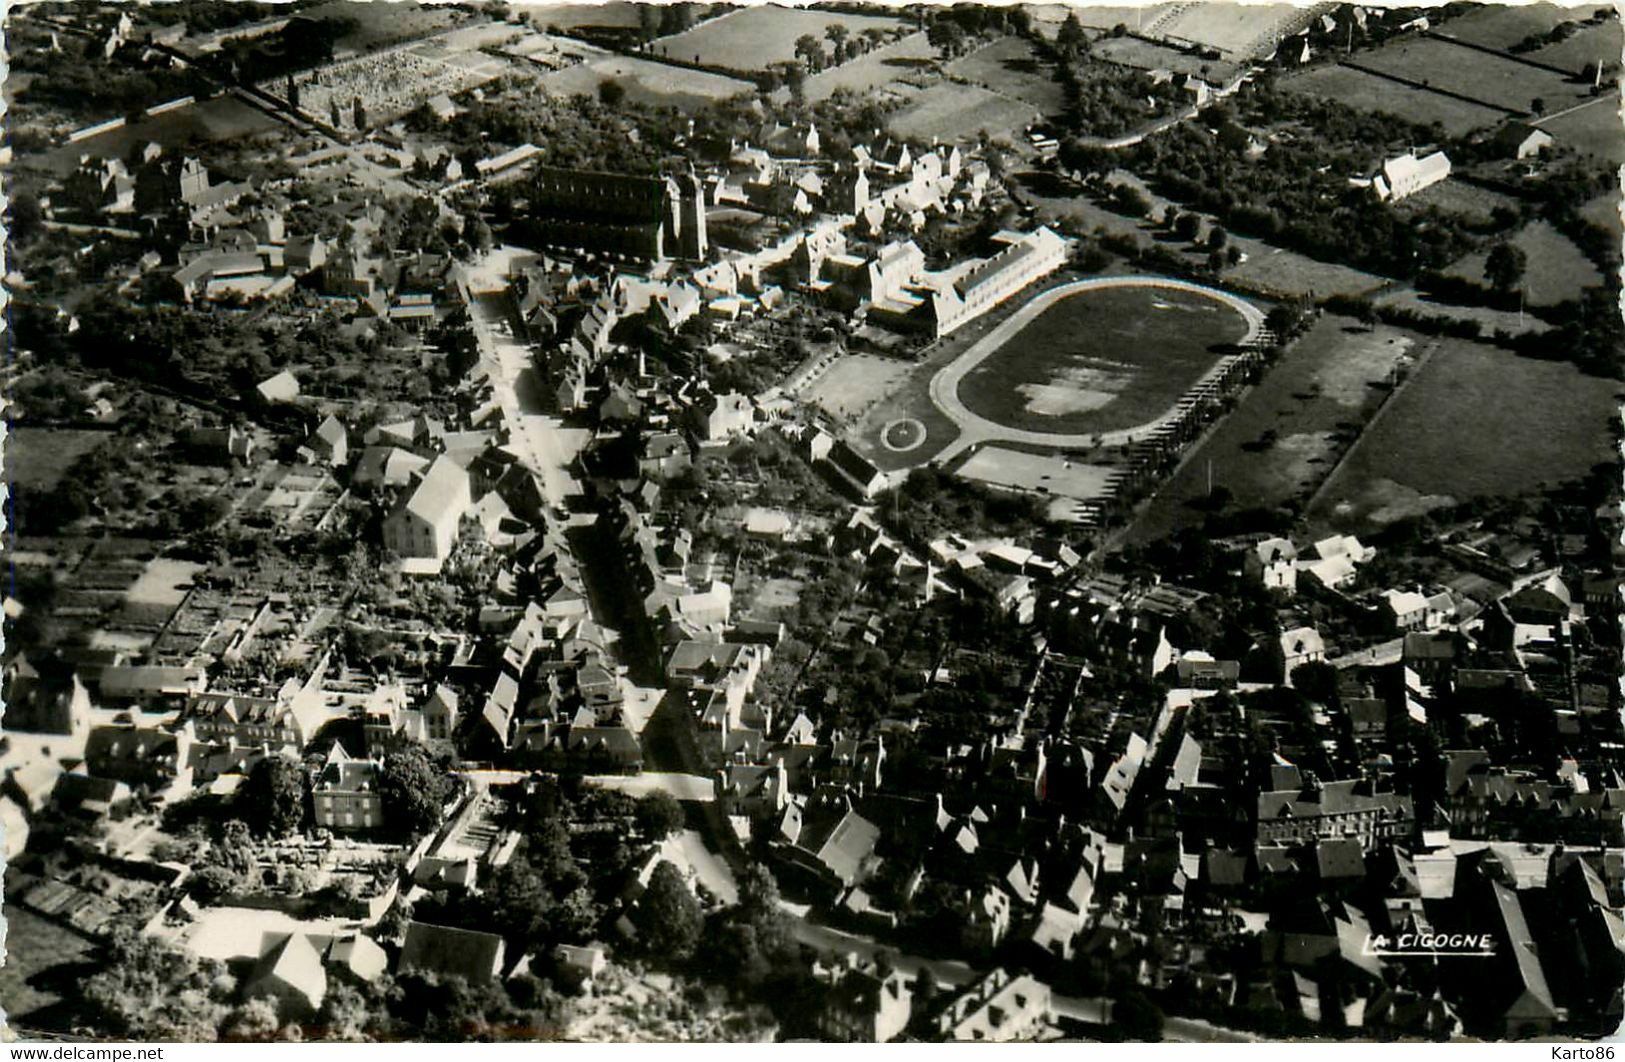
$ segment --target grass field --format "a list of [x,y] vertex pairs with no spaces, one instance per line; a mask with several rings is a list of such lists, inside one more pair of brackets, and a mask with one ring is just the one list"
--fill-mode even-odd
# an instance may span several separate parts
[[547,4],[529,8],[533,15],[533,23],[540,27],[554,26],[564,29],[591,27],[620,28],[636,28],[640,26],[639,5],[618,0],[600,4]]
[[537,81],[548,93],[559,96],[596,95],[602,82],[609,80],[617,81],[625,88],[627,98],[635,102],[659,106],[672,106],[689,111],[702,109],[719,100],[754,91],[752,83],[712,73],[676,67],[656,61],[623,56],[611,56],[545,74]]
[[[1578,298],[1582,289],[1602,283],[1602,275],[1574,244],[1545,221],[1535,221],[1515,234],[1511,242],[1525,252],[1527,259],[1525,281],[1527,301],[1533,305],[1546,305]],[[1451,265],[1445,272],[1484,284],[1484,265],[1488,253],[1475,253]]]
[[5,962],[0,968],[0,1005],[9,1021],[52,1026],[56,1023],[41,1018],[60,1004],[72,1004],[73,979],[64,975],[94,952],[95,946],[83,937],[40,916],[13,904],[7,904],[4,911],[6,921]]
[[374,45],[437,32],[456,24],[463,13],[449,6],[419,4],[411,1],[387,4],[355,3],[346,0],[335,1],[300,10],[300,16],[320,21],[345,18],[354,22],[354,27],[335,43],[335,55],[340,56],[364,50]]
[[1283,79],[1282,85],[1290,91],[1338,101],[1360,110],[1397,116],[1422,125],[1440,124],[1449,135],[1458,136],[1503,120],[1506,116],[1502,111],[1402,85],[1369,73],[1338,65],[1325,65]]
[[1024,128],[1042,117],[1039,109],[975,86],[942,83],[920,92],[913,104],[890,119],[888,127],[894,136],[930,141],[934,140],[964,142],[974,140],[984,132],[990,137],[1017,138]]
[[1555,137],[1558,143],[1578,152],[1615,165],[1625,163],[1625,136],[1621,135],[1617,98],[1606,95],[1593,102],[1567,114],[1542,121],[1539,126]]
[[171,150],[195,143],[222,141],[284,128],[279,121],[230,93],[134,122],[106,133],[57,148],[45,156],[43,166],[62,175],[73,171],[81,154],[89,154],[99,158],[125,158],[135,145],[151,141]]
[[1565,40],[1539,49],[1529,56],[1537,60],[1571,70],[1578,74],[1588,63],[1617,62],[1625,45],[1625,32],[1616,16],[1604,22],[1584,27]]
[[1485,103],[1522,112],[1532,110],[1532,100],[1542,99],[1548,111],[1555,111],[1579,101],[1590,87],[1570,84],[1558,74],[1467,48],[1441,39],[1405,37],[1358,58],[1360,65],[1425,83],[1431,87],[1451,91]]
[[1403,212],[1417,213],[1430,208],[1467,217],[1481,223],[1489,222],[1498,208],[1515,211],[1518,203],[1511,196],[1453,178],[1448,178],[1406,198],[1395,208]]
[[5,436],[4,453],[4,478],[9,483],[16,483],[28,490],[43,493],[54,489],[66,471],[77,459],[114,437],[107,432],[83,430],[12,426]]
[[1140,425],[1165,413],[1221,356],[1214,346],[1238,342],[1246,333],[1246,324],[1234,310],[1205,295],[1174,289],[1131,287],[1087,291],[1068,296],[1042,312],[1007,343],[969,371],[961,382],[958,397],[971,412],[1003,425],[1031,431],[1078,434],[1112,431]]
[[871,28],[890,32],[903,25],[900,20],[887,17],[855,15],[801,8],[787,8],[772,4],[742,8],[702,23],[689,30],[653,41],[651,48],[656,54],[703,65],[754,72],[796,59],[795,41],[808,33],[824,45],[827,53],[826,28],[839,23],[855,36]]
[[1109,30],[1122,23],[1132,31],[1139,25],[1148,24],[1175,7],[1171,2],[1138,7],[1053,4],[1026,5],[1035,29],[1044,36],[1053,39],[1060,25],[1069,13],[1075,13],[1081,26],[1092,29]]
[[914,363],[873,355],[855,354],[841,357],[806,390],[804,397],[838,419],[858,416],[894,390],[915,368]]
[[859,93],[866,93],[883,87],[934,62],[938,53],[923,33],[915,33],[876,49],[859,58],[821,72],[808,78],[804,93],[809,104],[821,101],[843,88]]
[[1381,400],[1391,370],[1415,351],[1415,336],[1385,326],[1369,331],[1347,318],[1325,315],[1299,340],[1200,445],[1135,520],[1128,536],[1131,542],[1153,541],[1201,518],[1192,506],[1207,497],[1209,467],[1214,487],[1230,491],[1229,510],[1270,509],[1307,500]]
[[1064,111],[1067,101],[1065,92],[1049,65],[1036,54],[1030,42],[1018,37],[1008,37],[988,45],[949,64],[947,69],[950,74],[1029,104],[1047,116]]
[[1610,422],[1619,418],[1620,384],[1584,375],[1567,363],[1532,360],[1471,342],[1445,339],[1418,375],[1396,396],[1331,481],[1309,518],[1318,524],[1348,527],[1385,523],[1427,509],[1480,496],[1509,496],[1534,492],[1580,476],[1611,457]]
[[1564,8],[1547,2],[1525,5],[1490,5],[1449,20],[1441,25],[1441,32],[1475,43],[1504,50],[1533,34],[1547,32],[1564,22],[1588,15],[1591,8]]

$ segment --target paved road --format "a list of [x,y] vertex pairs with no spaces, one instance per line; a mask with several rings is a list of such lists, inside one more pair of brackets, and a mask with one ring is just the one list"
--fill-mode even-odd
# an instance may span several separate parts
[[[1249,344],[1263,328],[1264,316],[1256,307],[1226,292],[1188,282],[1158,277],[1114,277],[1084,280],[1058,286],[1038,295],[936,373],[928,385],[933,404],[961,430],[959,438],[933,460],[941,464],[961,451],[984,442],[1014,442],[1065,449],[1081,449],[1095,445],[1122,446],[1144,437],[1181,415],[1177,404],[1154,420],[1130,428],[1101,433],[1070,434],[1019,429],[1002,425],[970,411],[959,398],[959,386],[969,373],[1008,342],[1042,312],[1061,299],[1081,291],[1128,287],[1160,287],[1200,293],[1231,307],[1245,319],[1248,331],[1239,344]],[[1234,356],[1222,359],[1191,388],[1194,389],[1224,373]]]

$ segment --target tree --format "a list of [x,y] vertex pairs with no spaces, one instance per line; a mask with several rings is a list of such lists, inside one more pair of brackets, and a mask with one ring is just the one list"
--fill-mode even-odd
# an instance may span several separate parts
[[1527,264],[1527,256],[1522,248],[1504,240],[1496,243],[1488,253],[1484,269],[1485,277],[1496,291],[1506,293],[1515,290],[1523,278]]
[[668,861],[661,861],[652,873],[647,887],[638,904],[637,915],[643,948],[650,955],[680,962],[692,954],[702,929],[702,918],[698,903],[678,869]]
[[360,97],[356,96],[353,101],[353,119],[354,125],[357,130],[364,130],[367,126],[367,113]]
[[1332,709],[1338,708],[1340,704],[1338,674],[1336,668],[1322,661],[1301,664],[1293,669],[1290,676],[1290,685],[1306,698]]
[[1069,56],[1075,55],[1086,42],[1086,35],[1075,13],[1070,11],[1057,30],[1056,45],[1065,54]]
[[832,23],[825,27],[825,36],[831,43],[836,63],[840,61],[846,53],[846,43],[850,32],[846,26],[838,22]]
[[658,790],[649,793],[637,801],[635,820],[640,833],[651,843],[658,843],[677,830],[684,824],[684,814],[680,803],[669,793]]
[[626,96],[626,88],[620,81],[613,79],[604,79],[599,82],[598,89],[598,97],[600,102],[606,106],[613,108],[619,108]]
[[329,107],[330,125],[336,129],[340,127],[342,122],[340,109],[335,96],[329,99]]
[[1189,241],[1194,239],[1200,230],[1201,220],[1200,215],[1193,213],[1183,213],[1176,218],[1172,226],[1174,233],[1182,239]]
[[218,1037],[221,1023],[227,1012],[225,1001],[236,993],[235,981],[223,965],[210,959],[202,961],[164,941],[146,935],[132,927],[120,927],[108,941],[97,971],[84,982],[81,999],[98,1032],[126,1039],[157,1040],[210,1041]]
[[32,192],[24,190],[14,194],[11,200],[9,209],[11,234],[18,243],[28,243],[43,230],[43,213],[38,197]]
[[229,1017],[220,1035],[223,1040],[235,1042],[269,1042],[275,1039],[281,1025],[275,1003],[270,998],[251,998],[234,1010]]
[[1152,205],[1146,195],[1133,185],[1123,183],[1115,186],[1111,193],[1112,206],[1120,212],[1131,217],[1145,217],[1150,210]]
[[1207,239],[1207,245],[1210,251],[1223,251],[1228,242],[1228,233],[1222,226],[1214,225],[1209,231]]
[[539,942],[549,922],[554,900],[543,879],[527,861],[515,859],[488,874],[483,882],[478,905],[487,928],[501,933],[510,940],[510,944],[529,949]]
[[420,745],[408,744],[390,753],[379,775],[378,788],[382,812],[387,828],[404,836],[422,836],[439,827],[444,817],[444,805],[451,793],[453,783],[431,760],[426,750]]
[[296,831],[304,825],[306,806],[305,776],[298,763],[285,756],[268,756],[256,764],[245,781],[241,795],[250,826],[258,833],[273,836],[282,836]]
[[950,58],[957,54],[962,47],[966,36],[964,29],[956,22],[946,18],[937,18],[927,32],[927,41],[937,49],[943,58]]
[[825,57],[823,48],[817,38],[810,34],[803,34],[795,41],[794,52],[797,56],[803,59],[809,71],[815,73],[823,67]]

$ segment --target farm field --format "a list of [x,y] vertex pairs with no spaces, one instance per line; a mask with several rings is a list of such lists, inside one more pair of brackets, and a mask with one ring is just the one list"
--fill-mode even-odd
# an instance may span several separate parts
[[452,7],[422,4],[411,1],[386,5],[349,3],[344,0],[335,1],[300,10],[299,16],[320,21],[339,19],[353,21],[353,28],[335,42],[335,57],[340,58],[382,44],[430,34],[449,28],[466,15]]
[[1091,55],[1106,61],[1145,70],[1164,69],[1176,74],[1196,76],[1213,83],[1223,84],[1232,79],[1240,68],[1233,62],[1205,60],[1170,47],[1159,45],[1134,37],[1101,39],[1091,46]]
[[1521,321],[1517,311],[1505,311],[1483,306],[1468,306],[1436,301],[1418,292],[1413,286],[1403,284],[1373,300],[1380,306],[1391,306],[1411,310],[1421,314],[1443,317],[1464,321],[1469,320],[1478,322],[1482,335],[1489,335],[1497,331],[1503,331],[1515,335],[1544,331],[1548,326],[1537,317],[1525,314]]
[[1444,340],[1417,376],[1390,403],[1327,486],[1309,519],[1319,524],[1347,527],[1386,523],[1436,507],[1480,496],[1509,496],[1531,493],[1581,476],[1611,455],[1610,422],[1619,418],[1620,384],[1584,375],[1570,364],[1521,358],[1505,351],[1461,340]]
[[980,135],[1015,139],[1023,128],[1043,117],[1038,109],[979,87],[945,83],[923,90],[912,105],[892,116],[887,127],[896,137],[926,141],[962,142],[974,140]]
[[136,145],[150,141],[169,149],[178,148],[193,141],[223,141],[285,128],[281,122],[233,94],[226,94],[133,122],[103,134],[57,148],[42,157],[40,165],[53,173],[64,175],[72,171],[83,153],[100,158],[125,158]]
[[1285,78],[1281,84],[1290,91],[1338,101],[1360,110],[1397,116],[1422,125],[1440,124],[1448,135],[1457,136],[1498,122],[1508,116],[1500,110],[1409,87],[1366,72],[1339,65],[1325,65]]
[[[1602,275],[1574,244],[1545,221],[1535,221],[1519,231],[1510,241],[1528,255],[1524,281],[1528,303],[1534,305],[1546,305],[1578,298],[1582,289],[1602,283]],[[1485,283],[1484,266],[1488,253],[1475,253],[1451,265],[1445,273],[1481,283]]]
[[533,9],[533,23],[541,27],[555,26],[564,29],[592,27],[617,28],[636,28],[641,26],[638,5],[620,0],[611,0],[601,4],[550,4]]
[[596,96],[600,84],[607,80],[619,81],[626,90],[627,98],[637,103],[672,106],[687,110],[699,110],[717,101],[755,90],[751,83],[713,73],[682,68],[655,61],[623,56],[610,56],[545,74],[536,80],[549,94],[566,97],[581,94]]
[[883,88],[892,82],[934,62],[939,53],[931,46],[924,33],[915,33],[880,47],[856,59],[821,72],[808,78],[804,93],[809,104],[823,101],[842,88],[864,93]]
[[1604,22],[1584,27],[1565,40],[1542,48],[1530,53],[1530,57],[1546,63],[1579,72],[1589,63],[1617,62],[1625,45],[1625,30],[1617,16]]
[[1442,33],[1475,43],[1504,50],[1534,34],[1548,32],[1560,24],[1589,14],[1589,8],[1567,8],[1548,3],[1537,3],[1526,5],[1490,5],[1446,21],[1439,27]]
[[1542,99],[1548,111],[1556,111],[1580,101],[1590,87],[1569,84],[1558,74],[1477,51],[1443,40],[1431,38],[1403,38],[1357,58],[1359,65],[1381,72],[1429,83],[1431,87],[1458,93],[1480,102],[1520,112],[1532,111],[1532,100]]
[[1065,92],[1054,76],[1054,72],[1034,51],[1031,43],[1018,37],[1009,37],[988,45],[949,64],[946,70],[952,75],[982,86],[1002,95],[1016,98],[1032,106],[1047,115],[1063,112],[1067,102]]
[[1208,296],[1185,290],[1137,286],[1083,291],[1063,298],[1043,311],[1001,347],[969,370],[959,384],[958,399],[973,413],[1001,425],[1031,431],[1061,434],[1097,433],[1136,427],[1165,413],[1222,356],[1214,347],[1241,341],[1248,327],[1237,311]]
[[1385,393],[1383,386],[1395,366],[1411,359],[1418,339],[1408,333],[1381,325],[1370,332],[1350,319],[1327,314],[1293,346],[1160,489],[1130,527],[1128,541],[1151,542],[1201,518],[1191,506],[1207,496],[1209,467],[1215,489],[1222,487],[1230,493],[1229,510],[1272,509],[1307,499],[1331,468],[1337,454],[1368,419]]
[[895,389],[916,367],[913,363],[874,355],[854,354],[841,357],[806,390],[805,397],[839,420],[858,416]]
[[755,72],[768,69],[774,64],[796,60],[795,41],[808,33],[824,44],[826,28],[839,23],[852,34],[861,34],[868,29],[879,29],[890,33],[905,23],[890,17],[855,15],[773,5],[763,5],[739,9],[702,23],[686,31],[654,41],[649,47],[656,54],[696,64]]
[[1151,35],[1206,45],[1230,55],[1249,57],[1256,54],[1266,54],[1271,50],[1278,35],[1294,31],[1307,21],[1309,12],[1292,4],[1247,4],[1201,3],[1181,5],[1174,17],[1154,25]]
[[1607,95],[1570,112],[1541,121],[1539,126],[1555,137],[1558,142],[1584,155],[1589,155],[1616,165],[1625,163],[1625,137],[1621,133],[1616,99]]
[[1080,24],[1087,29],[1110,30],[1121,23],[1132,30],[1151,23],[1177,6],[1172,2],[1141,6],[1108,6],[1049,4],[1027,6],[1034,28],[1047,38],[1054,38],[1059,27],[1069,13],[1075,13]]

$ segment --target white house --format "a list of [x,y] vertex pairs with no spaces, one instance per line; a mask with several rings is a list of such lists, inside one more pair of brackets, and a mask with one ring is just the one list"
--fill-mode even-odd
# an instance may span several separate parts
[[1372,185],[1379,199],[1386,201],[1399,201],[1445,179],[1451,174],[1451,162],[1441,150],[1418,159],[1414,154],[1406,153],[1384,163],[1380,173],[1373,180]]
[[430,573],[437,572],[450,553],[456,538],[460,519],[472,503],[468,473],[445,454],[435,459],[423,477],[383,523],[383,534],[385,546],[402,558],[432,561],[432,566],[422,566]]

